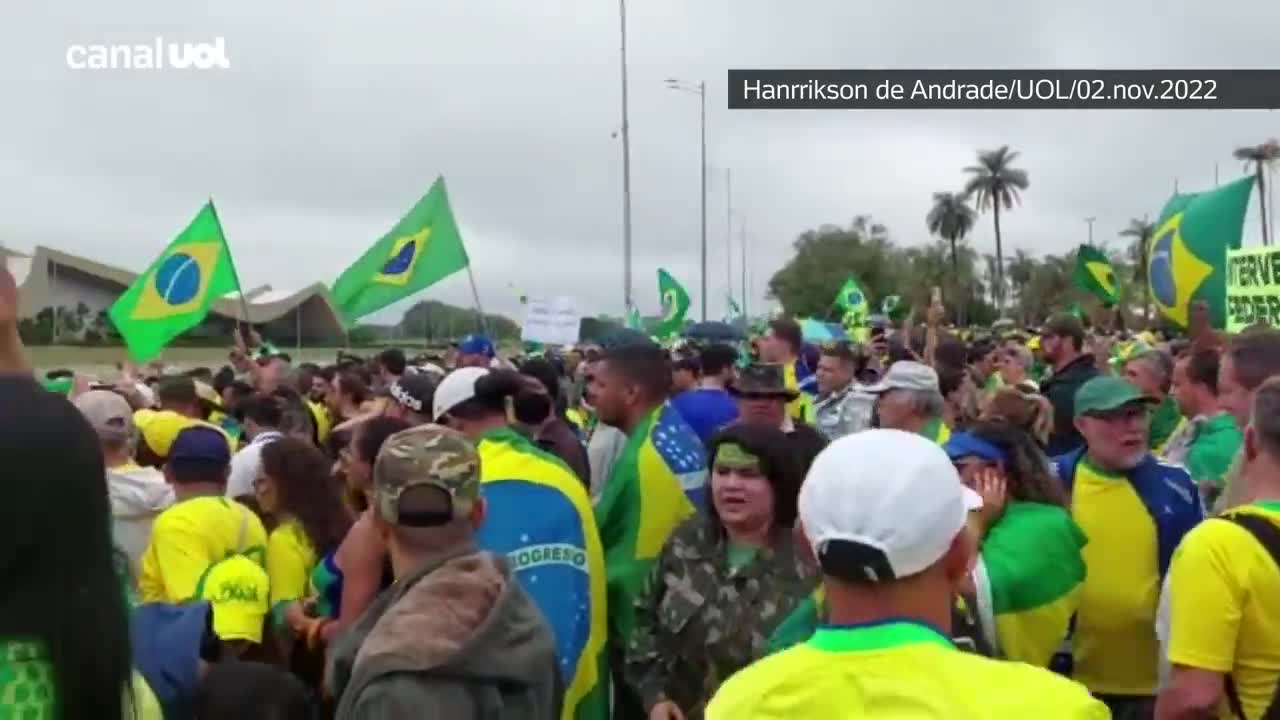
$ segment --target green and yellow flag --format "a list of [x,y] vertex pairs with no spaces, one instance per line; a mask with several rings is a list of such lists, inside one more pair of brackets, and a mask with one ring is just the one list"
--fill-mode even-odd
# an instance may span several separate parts
[[666,337],[677,334],[683,329],[686,314],[690,306],[690,297],[681,284],[665,270],[659,268],[658,275],[660,296],[663,312],[662,318],[654,330],[654,334],[659,337]]
[[1111,262],[1103,252],[1090,245],[1081,245],[1077,252],[1075,269],[1073,275],[1073,283],[1079,288],[1095,296],[1107,307],[1113,307],[1119,300],[1119,287]]
[[449,204],[444,178],[440,176],[430,189],[393,229],[381,238],[334,282],[331,292],[338,310],[349,325],[358,319],[414,294],[467,267],[469,261]]
[[842,312],[842,324],[849,329],[859,327],[865,324],[869,309],[869,304],[866,296],[855,278],[850,276],[839,291],[834,303]]
[[555,640],[559,670],[566,686],[560,720],[606,720],[609,716],[609,678],[607,644],[607,592],[605,556],[589,495],[583,484],[561,459],[542,450],[520,434],[506,427],[484,433],[477,441],[481,472],[481,490],[486,502],[486,516],[475,537],[479,546],[509,559],[514,576],[541,611]]
[[1148,251],[1148,278],[1152,300],[1161,313],[1180,328],[1187,328],[1191,302],[1203,301],[1207,304],[1211,323],[1216,328],[1224,328],[1226,317],[1227,250],[1240,248],[1244,220],[1254,180],[1251,175],[1224,186],[1205,192],[1173,195],[1161,212]]
[[212,201],[210,201],[152,264],[115,302],[107,313],[122,336],[133,362],[147,362],[157,357],[173,339],[202,323],[216,299],[241,290],[229,250]]
[[594,511],[604,549],[607,572],[610,637],[625,646],[635,622],[635,600],[672,531],[687,518],[704,509],[707,466],[703,445],[695,432],[672,405],[664,404],[653,411],[631,434],[611,472]]
[[980,564],[976,576],[980,613],[992,617],[1001,657],[1045,668],[1067,634],[1071,619],[1078,606],[1080,589],[1085,577],[1085,566],[1081,551],[1088,540],[1065,508],[1050,504],[1015,501],[1009,503],[1000,519],[982,542]]

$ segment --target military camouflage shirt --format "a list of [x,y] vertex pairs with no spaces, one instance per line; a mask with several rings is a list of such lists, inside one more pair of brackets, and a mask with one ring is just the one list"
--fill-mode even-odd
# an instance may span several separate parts
[[790,528],[776,528],[771,546],[758,551],[750,561],[734,570],[730,570],[728,542],[715,534],[704,516],[696,516],[682,523],[669,539],[636,602],[636,624],[626,652],[626,680],[644,701],[646,712],[662,699],[676,702],[688,720],[698,720],[717,688],[731,675],[765,654],[768,638],[778,624],[814,590],[818,580],[795,553]]

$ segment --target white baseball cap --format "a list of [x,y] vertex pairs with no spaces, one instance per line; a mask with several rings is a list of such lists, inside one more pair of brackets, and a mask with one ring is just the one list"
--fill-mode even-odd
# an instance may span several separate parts
[[969,511],[981,506],[981,498],[961,484],[959,475],[945,452],[934,442],[917,434],[888,429],[872,429],[836,440],[816,457],[802,486],[798,501],[799,518],[824,574],[851,581],[890,581],[921,573],[942,558],[965,527]]
[[478,379],[489,374],[490,370],[486,368],[470,367],[464,367],[456,370],[447,375],[435,389],[432,411],[433,420],[439,421],[441,417],[457,406],[475,397],[475,384]]
[[863,392],[878,394],[897,389],[923,391],[939,391],[939,380],[937,372],[930,366],[919,362],[903,360],[893,363],[877,384],[862,387]]

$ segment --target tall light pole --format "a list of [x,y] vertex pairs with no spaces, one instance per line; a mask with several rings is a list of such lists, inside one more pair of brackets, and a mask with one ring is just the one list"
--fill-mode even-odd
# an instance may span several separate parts
[[701,297],[701,319],[704,323],[707,319],[707,279],[706,198],[707,165],[706,160],[706,91],[705,82],[687,83],[673,78],[666,81],[666,86],[671,89],[694,93],[699,96],[701,108],[700,115],[701,149],[701,259],[700,263]]
[[732,253],[732,215],[731,169],[725,168],[726,186],[726,291],[730,302],[733,298]]
[[626,13],[625,0],[619,0],[621,40],[621,135],[623,155],[623,229],[624,279],[623,283],[624,293],[624,314],[629,315],[633,306],[632,285],[632,255],[630,177],[630,160],[628,106],[627,62],[626,43]]
[[747,282],[747,245],[746,222],[745,217],[740,222],[742,261],[742,314],[744,319],[744,323],[748,323],[748,298],[749,294]]
[[1097,218],[1092,216],[1084,219],[1087,224],[1088,228],[1088,244],[1091,248],[1094,244],[1093,239],[1093,225]]

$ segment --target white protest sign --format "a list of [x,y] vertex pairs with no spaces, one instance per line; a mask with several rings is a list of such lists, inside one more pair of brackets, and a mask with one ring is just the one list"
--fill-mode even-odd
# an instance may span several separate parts
[[522,340],[526,342],[534,342],[551,345],[566,345],[578,342],[581,320],[581,316],[572,298],[568,297],[558,297],[548,300],[529,299],[526,308],[526,315],[522,330]]

